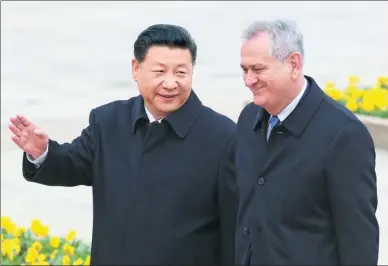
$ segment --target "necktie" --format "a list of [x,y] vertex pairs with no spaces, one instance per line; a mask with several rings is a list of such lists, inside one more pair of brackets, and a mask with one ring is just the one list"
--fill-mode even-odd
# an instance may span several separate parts
[[280,121],[279,118],[276,116],[271,116],[271,117],[268,122],[267,138],[267,142],[269,138],[272,130],[276,124],[277,125]]

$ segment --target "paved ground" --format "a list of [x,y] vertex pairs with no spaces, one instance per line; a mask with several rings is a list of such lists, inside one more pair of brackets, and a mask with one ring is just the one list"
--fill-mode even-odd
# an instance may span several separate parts
[[[12,146],[6,139],[2,138],[1,167],[1,214],[10,216],[19,224],[27,226],[33,218],[39,218],[45,223],[51,226],[52,233],[57,234],[64,234],[72,229],[77,229],[79,237],[88,241],[90,240],[92,228],[92,210],[91,189],[87,187],[64,188],[54,187],[48,187],[26,182],[21,175],[21,153]],[[377,150],[377,166],[378,180],[379,200],[378,217],[381,229],[381,243],[380,264],[388,264],[388,254],[383,252],[388,250],[388,156],[388,152],[383,150]]]

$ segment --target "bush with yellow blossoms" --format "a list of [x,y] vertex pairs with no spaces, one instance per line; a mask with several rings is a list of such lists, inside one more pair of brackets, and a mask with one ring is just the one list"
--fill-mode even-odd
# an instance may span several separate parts
[[335,100],[343,104],[351,111],[357,114],[367,115],[372,116],[384,118],[388,118],[388,77],[384,77],[382,76],[378,78],[376,83],[373,87],[369,88],[361,88],[359,84],[361,80],[355,76],[350,76],[348,80],[348,84],[346,88],[342,90],[335,87],[334,83],[330,82],[327,83],[324,89],[325,93]]
[[83,243],[76,239],[76,231],[69,232],[67,236],[63,237],[49,235],[49,227],[43,224],[38,220],[32,220],[30,228],[19,227],[8,217],[1,216],[1,265],[90,265],[90,246]]

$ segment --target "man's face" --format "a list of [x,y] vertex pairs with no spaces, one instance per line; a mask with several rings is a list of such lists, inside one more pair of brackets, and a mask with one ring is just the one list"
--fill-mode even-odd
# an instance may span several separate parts
[[243,71],[243,76],[245,84],[253,93],[255,104],[268,110],[276,110],[277,106],[281,106],[288,95],[288,86],[292,86],[292,82],[293,78],[292,69],[288,60],[286,60],[282,63],[271,55],[271,39],[267,33],[262,33],[243,43],[241,50],[241,67]]
[[177,110],[186,102],[191,92],[193,67],[191,55],[189,49],[171,48],[160,46],[152,46],[149,49],[143,62],[140,64],[134,59],[132,62],[132,74],[135,81],[137,82],[140,93],[143,97],[147,107],[156,119],[160,119]]

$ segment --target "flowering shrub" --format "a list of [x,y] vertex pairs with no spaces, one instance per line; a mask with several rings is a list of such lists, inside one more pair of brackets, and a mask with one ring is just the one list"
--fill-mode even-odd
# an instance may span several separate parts
[[44,225],[38,220],[33,220],[31,224],[30,228],[19,227],[8,217],[1,216],[1,265],[90,265],[90,247],[76,239],[76,231],[72,231],[65,237],[49,236],[49,227]]
[[328,82],[324,88],[325,93],[335,100],[343,104],[350,110],[355,113],[366,115],[375,116],[384,118],[388,118],[388,77],[379,77],[374,87],[370,88],[360,88],[359,85],[360,79],[354,76],[350,76],[348,80],[348,86],[343,90],[336,88],[333,82]]

